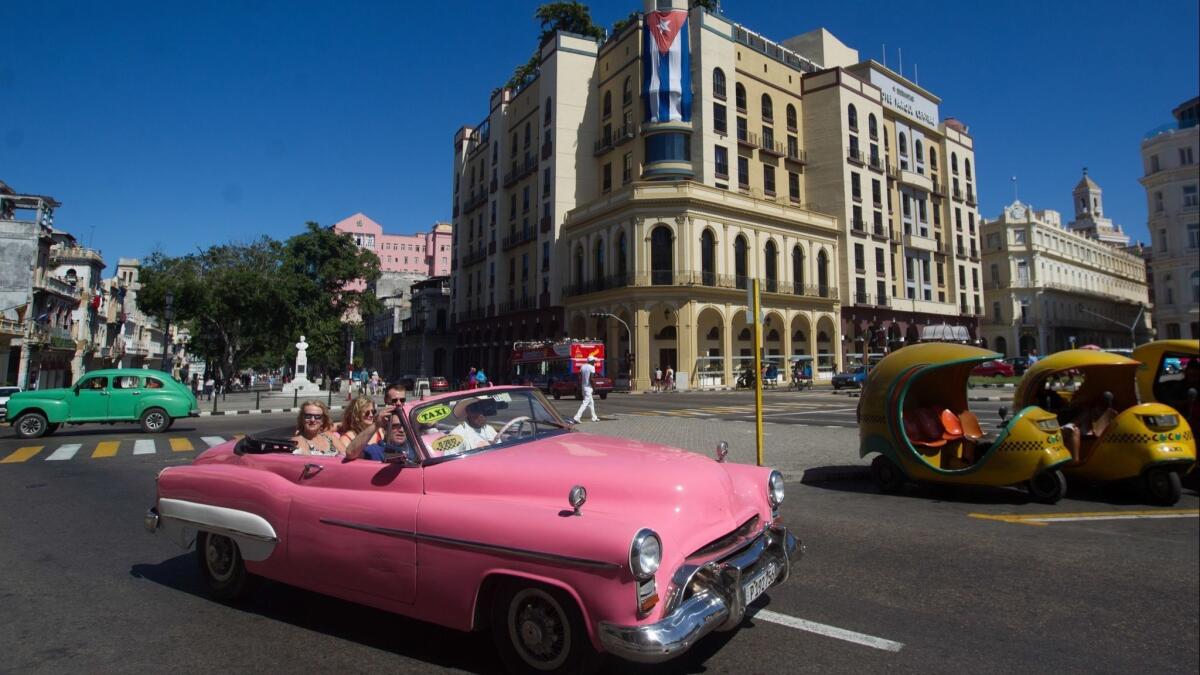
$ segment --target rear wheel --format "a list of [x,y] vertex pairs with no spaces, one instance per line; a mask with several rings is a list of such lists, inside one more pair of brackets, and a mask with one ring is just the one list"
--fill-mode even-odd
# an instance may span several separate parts
[[1182,482],[1178,473],[1164,467],[1154,467],[1147,470],[1142,477],[1142,489],[1147,501],[1152,504],[1166,506],[1174,505],[1180,500],[1182,491]]
[[600,393],[599,396],[602,400],[606,400],[608,394],[607,395],[607,392],[603,393]]
[[19,437],[23,439],[29,439],[38,438],[48,433],[49,429],[49,425],[45,416],[38,412],[29,412],[21,415],[16,418],[13,423],[13,427]]
[[553,397],[556,401],[561,399],[561,392],[557,390],[556,389],[553,393]]
[[197,538],[197,557],[204,585],[213,597],[223,602],[231,602],[247,597],[257,585],[258,578],[247,572],[237,544],[228,537],[201,531]]
[[508,671],[515,673],[592,673],[600,665],[600,655],[592,646],[579,611],[573,599],[561,590],[538,584],[513,580],[499,588],[491,608],[491,632],[499,654]]
[[905,477],[902,471],[893,461],[882,455],[878,455],[871,463],[871,473],[881,491],[887,494],[895,494],[901,490],[905,482]]
[[165,431],[170,425],[170,417],[162,408],[150,408],[143,412],[140,419],[140,423],[142,430],[146,433],[160,433]]
[[1027,484],[1028,491],[1033,498],[1040,502],[1054,504],[1061,500],[1066,493],[1067,487],[1066,478],[1060,470],[1052,469],[1041,472],[1033,477]]

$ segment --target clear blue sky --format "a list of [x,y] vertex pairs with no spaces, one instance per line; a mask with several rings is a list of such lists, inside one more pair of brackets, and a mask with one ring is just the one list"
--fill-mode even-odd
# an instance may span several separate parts
[[[0,46],[0,178],[19,191],[55,195],[63,204],[55,223],[102,250],[111,265],[118,256],[142,256],[158,245],[173,254],[262,234],[286,238],[310,219],[326,225],[361,210],[395,233],[416,232],[450,215],[452,135],[460,125],[483,119],[490,89],[502,83],[536,45],[535,0],[476,3],[207,1],[88,3],[51,0],[6,4],[4,45]],[[902,3],[727,0],[722,8],[733,19],[778,41],[823,25],[866,58],[880,59],[884,42],[892,67],[901,48],[906,76],[916,64],[922,85],[942,97],[941,115],[962,118],[976,140],[981,212],[991,218],[1012,198],[1011,175],[1019,176],[1020,198],[1036,207],[1071,211],[1070,192],[1085,165],[1105,190],[1107,213],[1137,238],[1146,239],[1139,143],[1145,131],[1169,120],[1172,107],[1197,94],[1199,56],[1196,0],[1163,0],[1149,3],[1025,0],[1009,3],[920,2]],[[605,26],[641,7],[641,0],[592,2],[593,17]]]

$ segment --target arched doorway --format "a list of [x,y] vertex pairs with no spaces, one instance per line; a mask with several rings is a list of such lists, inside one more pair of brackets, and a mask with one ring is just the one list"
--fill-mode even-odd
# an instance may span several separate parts
[[1021,356],[1027,356],[1038,347],[1035,336],[1027,334],[1021,336],[1019,340],[1019,351]]
[[1007,349],[1007,343],[1005,338],[1001,336],[996,338],[995,343],[995,350],[1001,354],[1006,357],[1008,356]]
[[686,370],[692,369],[692,364],[679,364],[678,359],[677,321],[678,313],[672,308],[659,305],[649,311],[650,339],[650,370],[652,374],[656,364],[665,373],[669,366],[677,371],[682,367]]
[[728,350],[724,342],[724,319],[716,308],[706,307],[697,316],[697,346],[699,361],[697,365],[697,383],[699,387],[724,386],[724,373]]

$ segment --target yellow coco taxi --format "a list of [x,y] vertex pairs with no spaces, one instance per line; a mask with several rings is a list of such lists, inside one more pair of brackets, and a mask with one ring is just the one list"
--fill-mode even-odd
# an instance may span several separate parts
[[859,402],[860,457],[878,453],[872,463],[872,473],[883,492],[897,492],[906,481],[962,485],[1001,486],[1024,485],[1035,500],[1056,503],[1066,493],[1066,481],[1059,467],[1072,459],[1063,445],[1056,416],[1034,405],[1023,407],[996,432],[985,432],[967,402],[967,383],[972,368],[1003,356],[985,349],[950,343],[925,343],[905,347],[884,357],[868,376]]
[[1117,354],[1088,350],[1067,350],[1045,357],[1030,367],[1016,388],[1013,401],[1016,406],[1039,405],[1055,414],[1062,426],[1063,439],[1073,459],[1062,468],[1069,478],[1091,482],[1105,482],[1138,479],[1149,503],[1168,505],[1176,503],[1181,496],[1181,474],[1189,469],[1197,459],[1191,427],[1175,409],[1158,402],[1139,403],[1134,380],[1140,365],[1138,361]]
[[1186,418],[1190,426],[1195,427],[1200,416],[1200,406],[1197,402],[1197,393],[1200,389],[1200,340],[1173,339],[1151,342],[1137,347],[1132,354],[1133,359],[1140,363],[1136,377],[1139,397],[1143,403],[1157,402],[1171,406]]

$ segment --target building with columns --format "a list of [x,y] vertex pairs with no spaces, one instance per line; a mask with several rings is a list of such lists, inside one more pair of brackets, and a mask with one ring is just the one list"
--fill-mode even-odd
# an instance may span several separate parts
[[1034,348],[1041,354],[1092,344],[1105,348],[1129,348],[1152,337],[1146,266],[1140,254],[1125,247],[1126,240],[1118,227],[1102,218],[1101,189],[1086,174],[1074,191],[1075,219],[1064,227],[1060,213],[1051,209],[1035,210],[1017,200],[1006,207],[1000,217],[982,224],[985,316],[980,331],[985,345],[1006,355],[1029,355]]
[[1159,338],[1200,338],[1200,201],[1200,171],[1196,163],[1200,150],[1200,97],[1182,103],[1172,111],[1175,120],[1148,133],[1140,145],[1145,174],[1139,180],[1146,190],[1149,217],[1148,223],[1152,244],[1150,255],[1155,294],[1155,324]]
[[[860,56],[822,28],[779,44],[686,0],[654,1],[601,42],[559,32],[541,46],[539,71],[519,86],[494,90],[485,119],[455,134],[452,304],[457,334],[455,370],[478,366],[504,374],[513,341],[542,338],[597,338],[607,341],[608,373],[631,376],[633,388],[645,388],[655,366],[672,367],[694,387],[728,385],[752,355],[745,289],[754,277],[763,285],[764,355],[781,365],[795,357],[812,358],[818,379],[845,365],[844,353],[891,349],[931,336],[930,329],[957,326],[963,339],[974,339],[982,299],[976,226],[973,142],[960,122],[939,119],[937,98],[899,74]],[[632,341],[618,320],[593,314],[613,313],[630,327]]]

